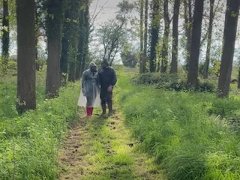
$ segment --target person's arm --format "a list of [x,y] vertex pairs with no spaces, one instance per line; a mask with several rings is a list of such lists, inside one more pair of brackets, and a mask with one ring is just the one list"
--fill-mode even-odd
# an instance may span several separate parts
[[113,69],[112,83],[112,86],[115,86],[117,82],[117,78],[115,70]]
[[100,73],[98,71],[97,78],[97,85],[99,89],[101,87],[100,78]]
[[117,79],[116,73],[114,69],[112,69],[112,73],[111,84],[108,88],[108,92],[112,92],[113,91],[113,87],[116,85]]
[[81,86],[83,94],[84,96],[85,94],[85,88],[86,76],[86,72],[84,72],[82,76],[82,88]]

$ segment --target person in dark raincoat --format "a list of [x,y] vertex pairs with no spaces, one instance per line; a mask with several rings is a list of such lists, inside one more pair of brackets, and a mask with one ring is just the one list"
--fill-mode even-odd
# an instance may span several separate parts
[[87,101],[86,106],[86,113],[88,117],[91,117],[93,113],[93,108],[97,97],[99,93],[99,82],[97,68],[96,64],[92,62],[89,66],[89,67],[90,68],[83,72],[82,79],[82,90],[83,96],[85,96]]
[[112,103],[112,99],[113,89],[117,81],[117,79],[115,71],[112,67],[109,66],[109,64],[106,59],[104,59],[101,65],[102,67],[100,71],[99,72],[99,83],[101,88],[100,90],[100,94],[102,110],[102,115],[106,115],[106,109],[108,105],[109,114],[110,116],[113,112]]

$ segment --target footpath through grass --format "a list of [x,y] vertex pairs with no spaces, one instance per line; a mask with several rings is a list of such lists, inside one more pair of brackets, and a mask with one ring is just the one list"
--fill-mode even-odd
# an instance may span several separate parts
[[233,117],[236,122],[240,122],[240,112],[239,114],[240,101],[238,97],[234,96],[229,99],[216,99],[215,94],[205,93],[183,92],[178,92],[156,89],[152,86],[134,85],[130,82],[132,72],[126,70],[120,73],[120,79],[118,83],[120,91],[120,96],[119,101],[124,113],[127,125],[131,130],[135,138],[140,142],[142,151],[149,153],[154,158],[156,163],[160,164],[166,171],[169,179],[180,180],[206,179],[211,180],[236,180],[240,179],[240,147],[239,128],[230,122],[228,117]]
[[[60,97],[52,100],[44,100],[44,72],[39,73],[37,83],[38,107],[37,111],[30,111],[21,116],[17,115],[15,108],[16,76],[11,75],[0,80],[0,179],[75,179],[165,179],[159,169],[161,166],[165,171],[169,179],[184,180],[200,179],[209,180],[240,180],[240,109],[240,98],[234,95],[229,99],[217,99],[214,94],[207,93],[177,92],[156,89],[150,86],[133,85],[130,80],[132,72],[125,70],[118,73],[119,78],[116,102],[120,107],[112,118],[104,119],[94,118],[90,120],[76,118],[76,106],[79,89],[79,84],[70,84],[61,90]],[[59,144],[65,136],[69,125],[78,122],[71,131],[60,154],[58,152]],[[59,167],[58,160],[59,156],[61,160],[61,173],[59,178]],[[144,152],[148,153],[152,159],[146,156]],[[132,134],[136,140],[130,138]],[[124,116],[120,115],[122,110]]]
[[144,154],[137,151],[138,143],[130,137],[129,132],[124,125],[124,120],[118,109],[116,114],[110,118],[106,119],[100,118],[96,116],[91,119],[87,119],[81,118],[79,123],[74,126],[70,132],[59,155],[62,172],[59,177],[60,179],[83,180],[100,180],[117,179],[126,180],[135,179],[164,180],[162,173],[154,164],[152,159],[149,158]]

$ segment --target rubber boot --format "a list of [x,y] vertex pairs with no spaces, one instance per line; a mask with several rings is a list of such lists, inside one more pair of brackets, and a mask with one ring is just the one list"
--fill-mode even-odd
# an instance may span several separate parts
[[87,107],[86,110],[87,117],[91,117],[91,107]]

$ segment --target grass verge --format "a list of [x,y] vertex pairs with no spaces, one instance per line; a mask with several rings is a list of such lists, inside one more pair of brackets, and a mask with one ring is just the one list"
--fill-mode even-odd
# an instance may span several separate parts
[[[160,164],[166,169],[169,179],[183,180],[202,179],[214,179],[225,180],[240,179],[240,155],[239,146],[240,142],[239,137],[230,127],[226,119],[223,119],[218,116],[209,114],[209,110],[213,109],[216,103],[223,101],[222,104],[227,100],[218,100],[214,94],[207,93],[185,92],[179,92],[154,89],[151,85],[150,87],[141,85],[135,86],[130,83],[130,71],[120,72],[120,77],[119,85],[121,90],[119,99],[126,118],[126,123],[132,131],[135,138],[141,142],[141,149],[150,154],[155,158],[156,163]],[[220,110],[215,108],[214,112]]]
[[62,139],[66,131],[69,124],[76,119],[76,103],[79,90],[79,86],[76,84],[70,84],[66,87],[62,89],[58,98],[51,100],[44,100],[44,86],[45,82],[44,77],[45,71],[38,73],[37,85],[38,108],[34,111],[30,111],[21,116],[18,115],[15,109],[16,77],[14,74],[10,74],[1,79],[0,84],[0,144],[0,179],[57,179],[58,169],[57,158],[59,143]]

